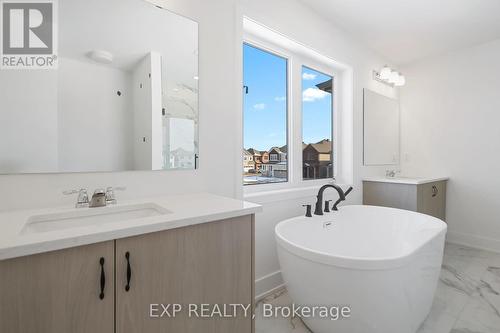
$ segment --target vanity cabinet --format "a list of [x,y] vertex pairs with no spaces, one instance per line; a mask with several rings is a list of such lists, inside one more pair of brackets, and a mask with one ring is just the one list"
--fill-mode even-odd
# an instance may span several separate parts
[[[250,215],[226,220],[118,240],[116,242],[117,278],[116,300],[117,332],[124,333],[146,332],[151,333],[169,332],[202,333],[252,333],[252,316],[233,318],[197,318],[195,312],[189,318],[188,305],[215,304],[253,304],[252,225]],[[184,308],[173,318],[149,318],[150,304],[181,304]],[[130,262],[131,276],[128,289],[127,272],[127,253]]]
[[363,204],[390,207],[404,209],[418,212],[433,216],[445,221],[446,215],[446,189],[447,181],[443,180],[420,183],[416,182],[414,183],[392,182],[390,180],[382,181],[363,180]]
[[[161,231],[84,246],[0,261],[0,332],[19,333],[138,333],[180,332],[185,333],[250,333],[254,331],[252,316],[254,297],[254,215],[247,215],[223,220]],[[249,316],[245,318],[240,310],[236,318],[189,318],[187,309],[189,304],[251,304]],[[151,318],[150,313],[150,304],[180,304],[184,306],[183,310],[174,317]],[[102,271],[105,279],[104,294],[101,298],[101,281]],[[159,305],[158,315],[163,312]]]
[[[114,241],[106,242],[0,261],[0,332],[11,333],[112,333],[114,328]],[[101,298],[101,276],[104,272],[104,290]],[[101,258],[105,259],[101,267]]]

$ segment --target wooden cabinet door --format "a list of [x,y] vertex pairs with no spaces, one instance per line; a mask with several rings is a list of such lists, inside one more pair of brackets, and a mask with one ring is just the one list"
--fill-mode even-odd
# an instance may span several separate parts
[[[108,242],[0,261],[0,332],[14,333],[113,333],[114,329],[114,241]],[[100,299],[101,269],[100,258],[104,258],[103,266],[105,277],[104,299]]]
[[419,212],[433,216],[443,220],[445,220],[446,206],[446,181],[441,181],[439,182],[435,182],[424,184],[418,186],[418,212]]
[[[187,309],[188,304],[249,304],[253,305],[254,278],[253,273],[253,216],[235,218],[148,234],[116,241],[116,333],[135,333],[139,332],[158,333],[251,333],[253,324],[251,313],[247,318],[241,315],[236,318],[197,318],[189,317]],[[150,304],[183,304],[182,311],[173,318],[164,317],[158,318],[150,317]],[[130,265],[130,288],[126,291],[127,279],[127,252]]]
[[376,182],[364,181],[363,184],[363,205],[370,205],[396,208],[414,211],[417,210],[417,185]]

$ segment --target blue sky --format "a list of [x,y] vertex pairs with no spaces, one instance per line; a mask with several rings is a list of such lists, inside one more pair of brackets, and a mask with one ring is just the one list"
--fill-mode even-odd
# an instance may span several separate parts
[[[287,60],[245,44],[244,49],[244,85],[249,86],[249,93],[244,96],[244,147],[266,150],[274,146],[282,146],[286,144],[286,120]],[[316,85],[330,79],[331,77],[305,67],[302,72],[303,122],[303,141],[307,143],[314,143],[326,138],[331,139],[331,112],[332,98],[330,94],[317,89]]]

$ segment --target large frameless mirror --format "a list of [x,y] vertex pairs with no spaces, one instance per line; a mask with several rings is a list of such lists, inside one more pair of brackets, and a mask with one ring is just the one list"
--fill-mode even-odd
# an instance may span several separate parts
[[[142,0],[65,0],[57,2],[53,23],[57,66],[52,68],[1,68],[0,74],[0,174],[147,170],[193,169],[198,166],[198,23]],[[33,29],[29,38],[42,43],[44,36]],[[11,27],[16,24],[11,16]]]
[[364,165],[397,165],[399,161],[400,128],[399,124],[400,120],[400,114],[399,101],[376,93],[364,88]]

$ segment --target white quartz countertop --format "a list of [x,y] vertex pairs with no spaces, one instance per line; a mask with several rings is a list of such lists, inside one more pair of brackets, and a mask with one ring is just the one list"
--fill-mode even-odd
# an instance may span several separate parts
[[[155,232],[230,218],[257,213],[261,211],[261,206],[256,204],[206,193],[190,194],[140,199],[141,200],[120,201],[118,205],[98,208],[82,208],[62,207],[46,209],[28,210],[22,210],[7,212],[0,212],[0,260],[90,244]],[[23,233],[26,224],[31,218],[51,214],[62,214],[78,212],[82,210],[104,210],[109,208],[143,204],[153,204],[169,211],[169,214],[145,217],[115,222],[108,222],[100,224],[90,224],[84,226],[32,233]]]
[[435,182],[442,181],[446,181],[450,178],[446,177],[412,177],[398,176],[396,177],[364,177],[363,181],[375,182],[394,183],[402,184],[417,185]]

